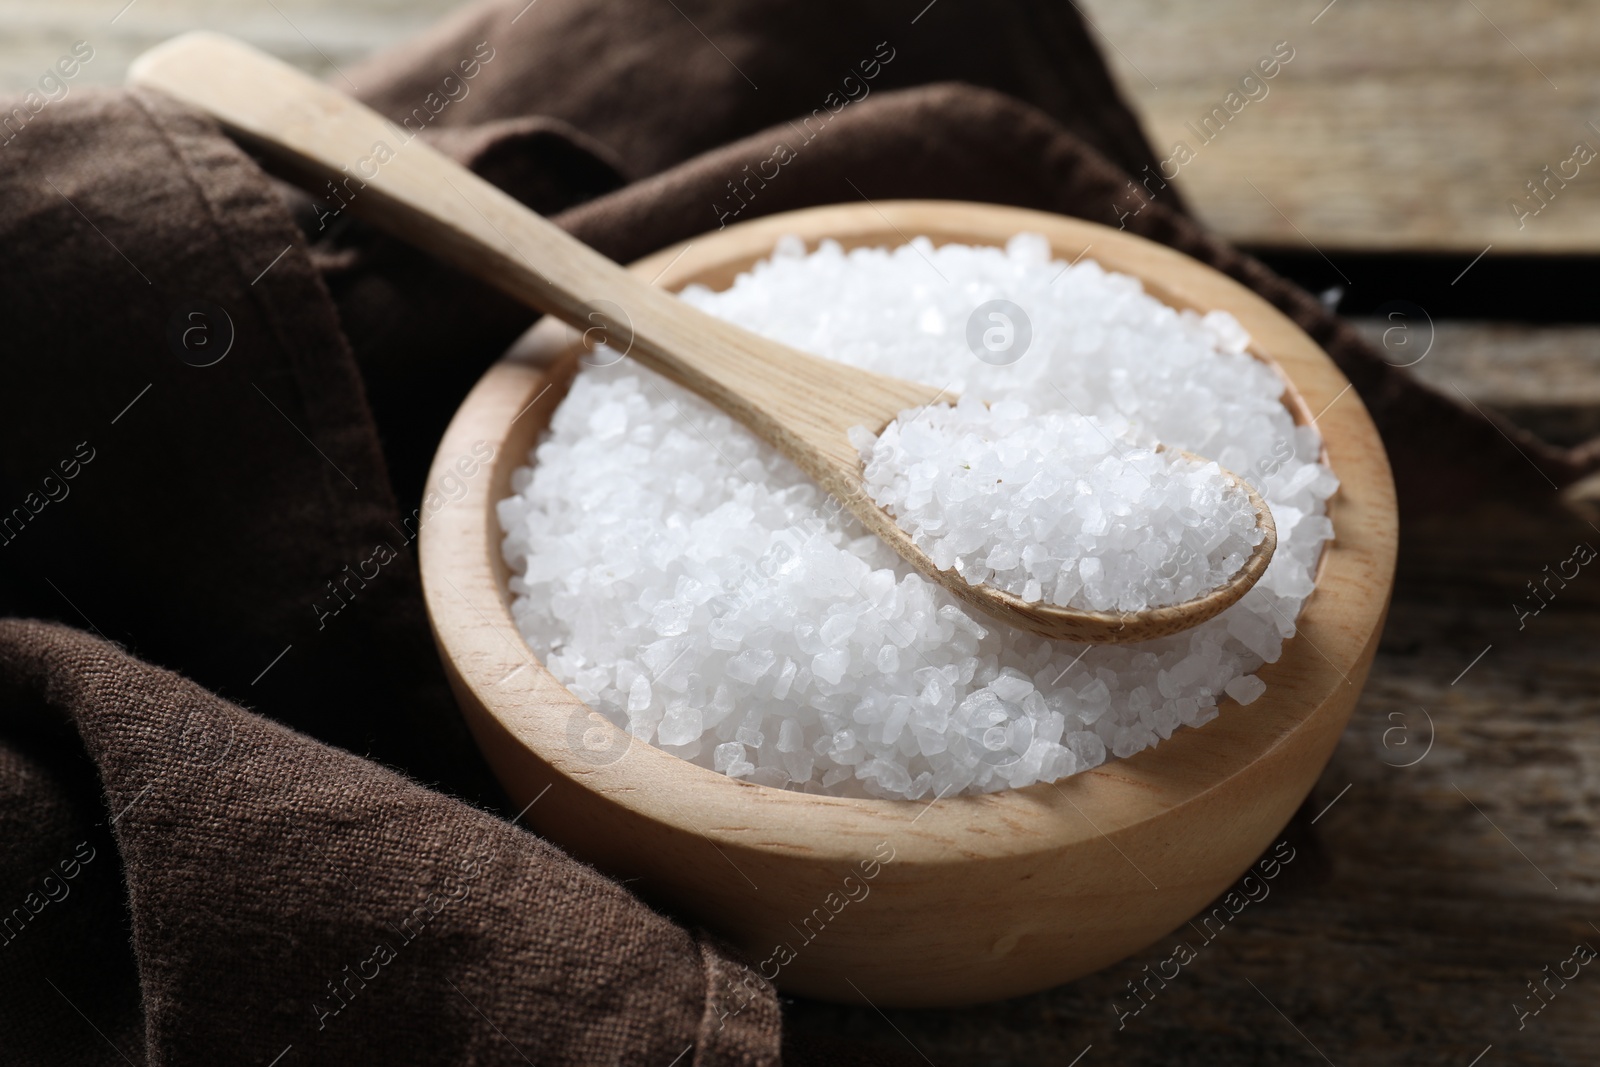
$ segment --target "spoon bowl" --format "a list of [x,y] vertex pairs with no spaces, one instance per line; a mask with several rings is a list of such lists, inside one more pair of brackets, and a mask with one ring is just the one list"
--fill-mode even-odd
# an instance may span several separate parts
[[1264,535],[1244,566],[1223,586],[1184,603],[1132,612],[1093,611],[1026,600],[992,586],[971,584],[955,570],[941,570],[864,488],[861,457],[847,435],[855,426],[880,430],[904,410],[929,406],[939,397],[926,386],[867,372],[790,348],[699,311],[632,275],[508,195],[364,106],[290,66],[229,37],[199,31],[174,38],[139,57],[130,67],[129,82],[162,91],[214,116],[232,135],[279,163],[313,191],[354,165],[363,183],[353,213],[586,333],[598,330],[633,358],[707,399],[778,449],[920,573],[945,587],[977,612],[1052,639],[1104,644],[1146,640],[1196,626],[1236,603],[1264,573],[1275,546],[1275,531],[1266,504],[1245,484]]

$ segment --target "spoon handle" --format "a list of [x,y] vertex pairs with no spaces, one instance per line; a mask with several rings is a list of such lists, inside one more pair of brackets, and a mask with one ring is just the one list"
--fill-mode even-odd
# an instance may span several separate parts
[[[826,437],[859,422],[883,423],[884,414],[927,401],[932,390],[855,370],[783,346],[700,312],[643,281],[396,124],[321,82],[243,43],[219,34],[197,31],[175,38],[142,55],[130,68],[129,83],[159,90],[213,116],[232,136],[277,162],[309,190],[350,204],[351,212],[588,334],[601,327],[609,344],[701,395],[764,437],[814,475],[822,473],[805,457],[815,449],[814,429]],[[838,457],[852,459],[847,441],[839,440]]]
[[954,570],[942,571],[865,491],[860,456],[846,435],[856,425],[879,431],[898,413],[939,399],[928,386],[873,374],[795,350],[703,313],[636,277],[394,123],[300,71],[226,36],[197,31],[174,39],[140,56],[130,68],[129,82],[161,91],[215,117],[230,134],[275,161],[315,193],[327,192],[379,227],[586,333],[600,326],[609,344],[703,397],[776,447],[912,566],[980,612],[1051,638],[1117,642],[1187,628],[1236,601],[1261,574],[1272,551],[1271,529],[1238,581],[1188,604],[1145,612],[1138,618],[1035,604],[990,587],[971,585]]

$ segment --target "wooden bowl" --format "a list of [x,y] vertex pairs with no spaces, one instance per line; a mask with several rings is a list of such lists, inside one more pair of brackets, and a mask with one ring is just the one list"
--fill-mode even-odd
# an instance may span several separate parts
[[634,740],[570,694],[532,655],[513,624],[495,509],[549,421],[578,364],[574,331],[547,318],[481,379],[451,422],[431,470],[419,551],[425,595],[443,661],[476,740],[528,826],[678,916],[713,930],[747,953],[752,967],[790,993],[888,1006],[960,1005],[1037,991],[1101,968],[1152,944],[1222,893],[1273,841],[1316,781],[1345,725],[1372,661],[1391,592],[1397,533],[1394,491],[1384,450],[1363,405],[1327,356],[1297,327],[1253,292],[1176,251],[1103,226],[1044,213],[968,203],[888,202],[810,209],[741,223],[651,256],[632,269],[672,290],[695,281],[723,289],[788,234],[853,246],[898,244],[924,233],[938,243],[1001,244],[1020,231],[1043,233],[1059,258],[1074,259],[1088,247],[1104,267],[1139,276],[1153,295],[1176,308],[1228,309],[1250,330],[1256,354],[1280,368],[1288,384],[1284,401],[1303,423],[1315,412],[1341,488],[1329,507],[1337,538],[1324,553],[1317,587],[1279,661],[1260,670],[1268,692],[1247,709],[1225,700],[1219,718],[1143,752],[1052,784],[928,803],[827,797],[740,782]]

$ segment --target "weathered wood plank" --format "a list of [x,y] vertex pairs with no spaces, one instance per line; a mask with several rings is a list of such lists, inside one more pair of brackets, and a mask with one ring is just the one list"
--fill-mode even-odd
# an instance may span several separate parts
[[1578,444],[1600,434],[1600,326],[1584,325],[1541,326],[1475,321],[1427,321],[1415,313],[1411,318],[1351,320],[1366,337],[1395,366],[1406,367],[1424,381],[1453,397],[1456,390],[1481,406],[1492,407],[1546,439],[1561,444]]
[[[1182,140],[1197,152],[1177,178],[1204,220],[1238,243],[1324,249],[1432,249],[1476,254],[1492,243],[1496,252],[1593,251],[1600,243],[1600,164],[1568,166],[1579,175],[1563,188],[1555,181],[1542,212],[1519,220],[1507,205],[1515,197],[1539,208],[1525,184],[1569,158],[1577,141],[1600,149],[1600,132],[1588,125],[1592,100],[1591,58],[1600,42],[1600,19],[1584,0],[1474,0],[1416,0],[1403,4],[1361,0],[1238,0],[1200,5],[1160,0],[1085,0],[1079,5],[1097,27],[1118,80],[1144,116],[1147,133],[1164,158]],[[1221,103],[1252,65],[1278,41],[1288,41],[1295,57],[1264,87],[1267,95],[1244,105],[1206,145],[1188,128]]]
[[191,29],[211,29],[231,34],[319,75],[338,77],[336,68],[348,71],[369,54],[420,32],[459,4],[452,0],[275,0],[269,4],[241,4],[220,0],[54,0],[49,3],[0,0],[0,91],[8,94],[34,86],[43,72],[76,41],[85,40],[96,50],[93,58],[71,82],[71,87],[122,84],[130,60],[157,43]]

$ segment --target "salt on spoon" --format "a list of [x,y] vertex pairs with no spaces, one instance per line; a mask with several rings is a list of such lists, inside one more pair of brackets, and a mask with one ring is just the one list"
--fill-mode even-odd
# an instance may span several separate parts
[[898,412],[937,400],[926,386],[877,375],[787,347],[706,314],[641,280],[432,147],[415,140],[390,149],[397,127],[352,98],[241,42],[210,32],[192,32],[150,49],[129,66],[130,83],[162,91],[205,112],[257,151],[284,164],[313,190],[358,159],[364,185],[351,207],[358,216],[588,334],[598,325],[637,361],[708,399],[778,449],[915,568],[981,613],[1049,638],[1108,643],[1144,640],[1194,627],[1235,603],[1264,572],[1275,541],[1263,504],[1260,514],[1267,534],[1244,567],[1223,586],[1183,603],[1128,612],[1099,612],[1026,600],[995,587],[971,583],[954,569],[940,569],[867,493],[859,455],[847,436],[855,427],[885,426]]
[[1227,586],[1269,535],[1270,513],[1247,486],[1215,465],[1180,451],[1143,447],[1097,419],[1070,412],[1031,414],[1027,404],[1014,399],[989,405],[965,395],[958,403],[907,410],[876,436],[863,428],[852,430],[852,441],[862,453],[867,490],[941,570],[954,570],[970,583],[996,587],[1024,601],[1099,612],[1130,613],[1182,604]]

